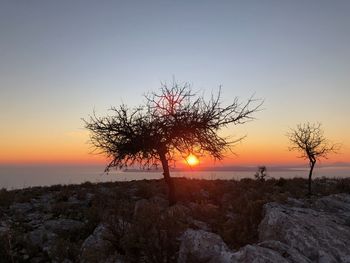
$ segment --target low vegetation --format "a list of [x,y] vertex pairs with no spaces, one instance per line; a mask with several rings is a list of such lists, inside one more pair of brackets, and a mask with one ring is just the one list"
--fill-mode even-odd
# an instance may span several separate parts
[[[263,216],[263,205],[269,202],[285,202],[289,198],[306,198],[308,191],[306,180],[301,178],[289,179],[272,179],[262,180],[244,179],[239,181],[231,180],[199,180],[180,178],[175,178],[178,202],[176,205],[169,207],[165,190],[165,180],[144,180],[140,181],[73,185],[66,186],[38,187],[12,191],[0,190],[0,258],[5,262],[23,262],[30,261],[41,262],[54,261],[61,262],[66,259],[75,262],[85,260],[85,262],[98,262],[103,256],[116,254],[127,262],[176,262],[181,235],[186,228],[202,229],[214,232],[220,235],[231,248],[238,248],[258,241],[258,226]],[[329,179],[323,178],[314,180],[314,197],[343,192],[350,193],[350,178],[342,179]],[[102,224],[108,233],[103,238],[109,245],[101,255],[95,244],[95,249],[83,252],[84,241]],[[80,223],[68,231],[50,230],[53,222],[60,222],[65,219]],[[42,244],[34,236],[43,226],[47,227],[44,233]]]

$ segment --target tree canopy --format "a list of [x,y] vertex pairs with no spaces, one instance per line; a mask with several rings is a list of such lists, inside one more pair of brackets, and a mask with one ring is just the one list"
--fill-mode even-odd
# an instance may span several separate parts
[[225,151],[230,149],[231,145],[242,138],[231,142],[228,138],[218,135],[219,130],[231,124],[235,125],[244,123],[252,119],[255,112],[259,110],[263,102],[252,97],[242,104],[236,96],[230,104],[223,106],[221,100],[221,89],[215,97],[213,94],[209,100],[193,92],[190,85],[186,83],[181,85],[175,82],[170,87],[166,84],[162,84],[159,92],[145,95],[146,103],[136,108],[130,108],[125,105],[111,108],[112,114],[104,117],[99,117],[93,114],[89,120],[85,120],[85,127],[90,131],[91,141],[97,151],[106,155],[110,160],[107,166],[106,171],[113,167],[122,168],[138,163],[145,167],[150,167],[162,164],[165,179],[170,181],[170,176],[168,162],[174,160],[176,154],[184,155],[194,153],[201,155],[207,153],[216,159],[222,159]]
[[287,135],[289,139],[291,145],[289,148],[290,152],[294,150],[300,153],[299,157],[305,159],[309,161],[310,168],[309,175],[309,194],[311,194],[311,180],[314,167],[317,161],[323,158],[328,158],[329,153],[336,153],[339,149],[340,145],[331,143],[325,136],[322,127],[321,123],[310,123],[309,122],[302,124],[298,124],[296,128],[291,130]]

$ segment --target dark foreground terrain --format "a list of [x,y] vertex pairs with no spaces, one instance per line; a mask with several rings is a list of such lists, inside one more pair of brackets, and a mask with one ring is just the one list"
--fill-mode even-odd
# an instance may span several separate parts
[[175,182],[179,202],[174,206],[168,207],[164,180],[159,180],[71,185],[64,186],[38,187],[12,191],[0,190],[0,262],[350,262],[350,179],[316,179],[313,184],[314,196],[306,199],[307,181],[303,179],[285,179],[261,181],[246,179],[240,181],[208,180],[193,180],[176,177]]

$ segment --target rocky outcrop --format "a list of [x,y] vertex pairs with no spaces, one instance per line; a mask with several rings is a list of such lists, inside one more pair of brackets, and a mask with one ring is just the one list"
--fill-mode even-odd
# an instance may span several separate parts
[[265,215],[259,227],[259,233],[260,243],[246,246],[237,251],[230,250],[223,241],[220,236],[206,231],[189,229],[183,234],[180,249],[178,261],[180,263],[189,261],[200,262],[220,262],[224,263],[233,262],[291,262],[296,263],[319,262],[350,262],[350,195],[346,194],[339,194],[321,198],[314,200],[289,200],[288,204],[270,203],[264,206]]
[[84,263],[102,262],[108,263],[109,262],[124,262],[122,258],[118,253],[114,251],[112,244],[108,241],[110,234],[109,229],[103,224],[101,224],[96,227],[94,231],[83,243],[81,247],[81,251],[80,262]]
[[[0,262],[130,262],[144,262],[153,261],[156,257],[158,261],[199,262],[237,263],[244,262],[277,262],[301,263],[320,262],[350,262],[350,194],[338,194],[314,199],[288,199],[282,203],[269,203],[264,206],[264,216],[259,227],[259,240],[254,244],[249,244],[237,250],[230,249],[220,236],[211,232],[221,227],[230,227],[226,234],[239,230],[240,220],[246,218],[235,207],[236,203],[229,202],[233,195],[226,193],[221,198],[209,191],[201,190],[190,198],[170,207],[161,193],[148,199],[140,199],[138,187],[129,182],[125,187],[118,184],[108,184],[77,186],[59,186],[46,189],[30,189],[16,194],[3,192],[3,197],[0,202]],[[286,200],[288,194],[273,200]],[[255,234],[257,229],[254,221],[255,228],[247,234]]]
[[303,255],[297,250],[279,241],[271,240],[267,240],[269,241],[264,241],[257,244],[261,247],[273,250],[283,256],[284,260],[288,262],[297,263],[307,263],[311,262],[310,260]]
[[247,245],[242,248],[237,252],[235,253],[232,261],[228,261],[231,262],[244,263],[248,262],[253,263],[285,263],[292,262],[299,263],[308,262],[303,259],[301,261],[297,261],[289,260],[286,256],[285,254],[280,254],[278,250],[277,251],[272,249],[263,247],[258,244],[256,245]]
[[249,245],[245,246],[238,251],[234,251],[229,249],[219,235],[201,230],[195,230],[189,229],[183,234],[178,259],[178,263],[192,262],[227,263],[243,263],[247,262],[256,263],[270,262],[273,263],[286,263],[290,262],[297,263],[307,263],[311,262],[297,251],[277,241],[274,243],[269,244],[263,242],[256,245]]
[[181,243],[178,260],[179,263],[192,262],[231,262],[230,260],[233,254],[228,248],[219,235],[201,230],[188,229],[182,236]]
[[283,205],[276,203],[270,203],[265,206],[265,216],[259,227],[259,234],[260,240],[277,240],[295,249],[312,261],[317,262],[350,262],[350,225],[348,224],[350,217],[350,196],[342,194],[325,197],[309,203],[306,201],[297,206]]

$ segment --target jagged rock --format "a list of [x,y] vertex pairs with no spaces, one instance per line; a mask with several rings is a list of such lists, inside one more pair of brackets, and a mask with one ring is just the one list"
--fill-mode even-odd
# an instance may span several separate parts
[[293,248],[292,248],[281,242],[273,240],[268,240],[270,241],[264,241],[258,244],[261,247],[271,249],[279,253],[283,258],[289,262],[294,263],[310,263],[311,261],[300,253],[300,252]]
[[181,243],[179,252],[178,263],[193,262],[213,262],[221,263],[232,262],[233,254],[228,248],[219,235],[201,230],[187,229],[181,238]]
[[350,216],[350,195],[348,194],[334,194],[336,195],[332,195],[320,198],[316,200],[315,201],[312,206],[315,209],[332,213],[336,213],[337,215],[341,215],[344,213]]
[[291,261],[289,261],[281,256],[279,253],[271,249],[269,249],[255,245],[246,245],[237,252],[233,254],[232,259],[228,262],[237,263],[249,263],[287,263]]
[[196,262],[256,262],[285,262],[298,263],[321,262],[350,262],[350,227],[348,223],[350,216],[350,195],[344,194],[339,194],[312,200],[288,200],[288,204],[269,203],[265,205],[265,216],[259,227],[259,237],[261,242],[257,244],[244,246],[239,251],[235,252],[228,249],[221,237],[213,233],[206,232],[202,230],[187,230],[182,237],[179,255],[179,263],[185,262],[189,260]]
[[102,224],[101,224],[96,227],[94,231],[90,236],[86,238],[81,247],[81,251],[80,262],[84,263],[85,262],[101,262],[105,260],[110,252],[111,252],[112,246],[110,242],[106,240],[106,239],[109,234],[108,230],[106,226]]
[[313,262],[350,262],[350,228],[346,223],[347,217],[350,211],[350,195],[333,195],[327,197],[321,198],[310,204],[306,200],[304,205],[310,208],[295,207],[274,203],[265,204],[265,215],[259,227],[259,234],[260,240],[274,240],[279,241],[297,250]]
[[188,229],[183,235],[181,239],[182,240],[179,253],[178,263],[191,262],[242,263],[302,263],[308,263],[312,262],[302,255],[297,251],[280,242],[276,241],[270,242],[271,241],[261,243],[256,245],[246,245],[236,252],[228,248],[221,238],[221,237],[216,234],[200,230],[196,230]]

